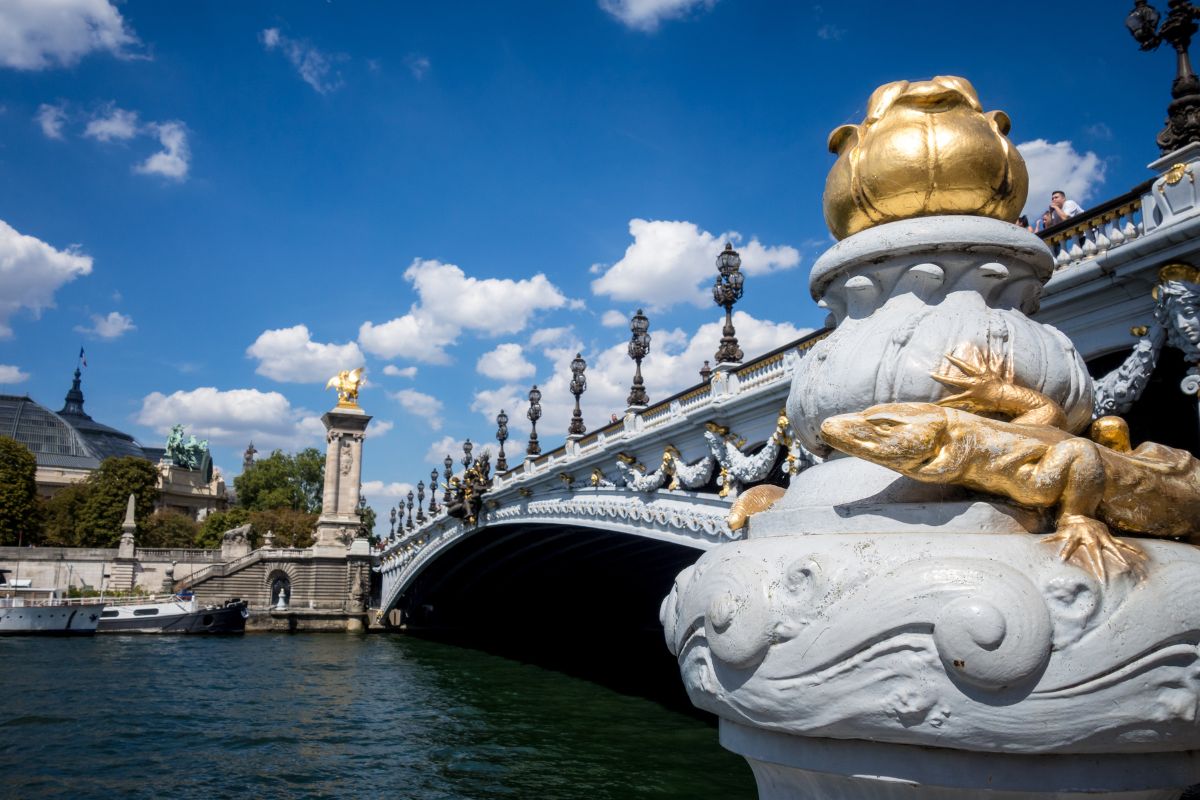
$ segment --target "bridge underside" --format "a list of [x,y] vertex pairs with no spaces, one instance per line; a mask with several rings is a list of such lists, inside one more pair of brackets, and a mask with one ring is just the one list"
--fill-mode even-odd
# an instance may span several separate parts
[[696,561],[704,551],[648,538],[580,527],[529,524],[493,527],[456,545],[452,557],[442,557],[427,566],[406,592],[399,605],[412,632],[450,639],[587,678],[629,693],[647,696],[680,708],[690,708],[679,681],[677,663],[666,649],[657,611],[679,571]]

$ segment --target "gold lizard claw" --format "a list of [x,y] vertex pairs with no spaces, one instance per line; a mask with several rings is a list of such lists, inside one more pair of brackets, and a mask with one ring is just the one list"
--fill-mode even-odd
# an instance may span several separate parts
[[1102,521],[1078,515],[1065,515],[1058,521],[1057,532],[1043,539],[1047,544],[1062,542],[1059,555],[1064,562],[1074,563],[1101,581],[1107,581],[1108,573],[1104,557],[1113,560],[1116,574],[1129,571],[1139,575],[1147,557],[1142,549],[1129,544],[1114,536]]

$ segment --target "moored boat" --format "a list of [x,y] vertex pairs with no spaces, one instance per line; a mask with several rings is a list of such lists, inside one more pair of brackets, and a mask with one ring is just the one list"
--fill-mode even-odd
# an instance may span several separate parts
[[101,615],[97,630],[101,633],[161,633],[184,634],[217,633],[243,633],[248,614],[246,601],[238,599],[227,600],[224,604],[200,606],[194,596],[181,594],[152,597],[112,599]]
[[5,579],[5,575],[9,570],[0,568],[0,635],[91,635],[96,631],[105,603],[94,598],[62,598],[56,589],[17,585]]

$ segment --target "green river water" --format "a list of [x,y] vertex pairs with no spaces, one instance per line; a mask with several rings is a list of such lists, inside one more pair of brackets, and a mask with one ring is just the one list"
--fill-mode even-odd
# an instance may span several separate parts
[[563,674],[467,648],[398,635],[252,635],[231,638],[100,636],[84,639],[0,638],[0,668],[5,694],[0,710],[0,797],[147,798],[383,797],[422,800],[461,798],[693,798],[750,799],[756,796],[749,767],[718,745],[716,727],[694,717]]

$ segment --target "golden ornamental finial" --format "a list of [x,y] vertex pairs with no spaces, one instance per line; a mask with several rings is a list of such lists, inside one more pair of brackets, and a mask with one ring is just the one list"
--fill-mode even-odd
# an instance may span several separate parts
[[327,381],[326,389],[334,388],[338,396],[337,408],[358,408],[357,400],[359,390],[365,382],[363,375],[363,367],[352,370],[343,370]]
[[823,200],[826,223],[835,237],[841,239],[876,225],[915,217],[946,214],[987,216],[1011,222],[1018,217],[1028,194],[1028,174],[1022,157],[1007,137],[1011,122],[1002,110],[984,113],[974,87],[964,78],[941,75],[925,82],[894,81],[875,90],[868,102],[867,115],[861,124],[840,126],[831,133],[828,148],[839,156],[828,176]]

